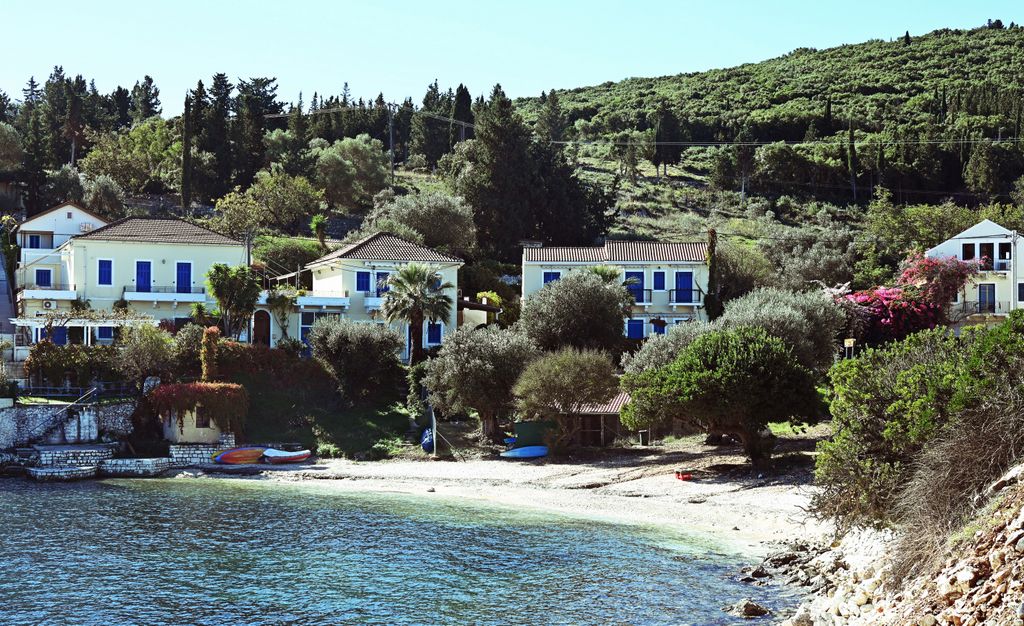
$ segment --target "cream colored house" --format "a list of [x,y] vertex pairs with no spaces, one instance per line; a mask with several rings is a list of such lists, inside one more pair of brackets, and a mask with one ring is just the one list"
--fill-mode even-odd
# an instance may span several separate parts
[[186,411],[179,425],[177,413],[172,413],[161,418],[163,435],[166,440],[174,444],[186,443],[215,444],[219,442],[222,431],[201,406],[194,410]]
[[[392,234],[382,232],[344,246],[312,262],[303,269],[311,275],[312,289],[298,294],[294,308],[284,328],[266,306],[266,294],[262,295],[253,322],[253,342],[273,346],[285,335],[305,341],[316,319],[326,316],[337,316],[355,321],[387,324],[380,310],[387,289],[386,281],[389,276],[410,263],[424,264],[436,270],[440,283],[450,283],[453,287],[447,291],[452,300],[451,314],[447,320],[424,324],[423,343],[425,349],[440,344],[446,334],[457,327],[458,271],[463,264],[461,259],[405,240]],[[396,322],[393,327],[406,337],[402,357],[408,359],[410,343],[408,324]]]
[[1009,230],[990,220],[986,219],[927,251],[925,256],[933,258],[953,257],[964,261],[977,260],[981,263],[980,271],[951,304],[950,317],[954,322],[981,323],[999,320],[1013,310],[1024,307],[1024,278],[1016,263],[1019,234]]
[[619,269],[623,281],[630,281],[627,287],[633,295],[635,303],[623,329],[626,337],[639,340],[654,334],[664,334],[670,325],[707,319],[704,309],[704,298],[708,287],[707,246],[705,242],[675,243],[609,240],[603,246],[585,247],[558,247],[528,246],[523,249],[522,274],[522,296],[525,300],[551,282],[558,280],[570,272],[593,266],[610,266]]
[[[47,257],[23,265],[16,271],[17,317],[12,321],[18,328],[18,345],[27,345],[43,339],[43,318],[48,311],[70,310],[77,301],[87,301],[92,310],[110,311],[116,302],[123,301],[131,312],[159,321],[167,320],[180,324],[189,318],[191,305],[198,302],[214,308],[215,302],[205,289],[206,274],[213,264],[239,265],[246,263],[246,251],[242,243],[210,230],[179,219],[129,217],[71,237],[59,245]],[[112,342],[114,327],[93,323],[72,323],[54,331],[53,341],[91,344]]]
[[60,260],[53,257],[55,250],[74,236],[88,233],[110,222],[75,203],[68,202],[61,204],[42,212],[19,224],[16,233],[16,241],[21,250],[18,268],[29,268],[34,265],[56,265]]

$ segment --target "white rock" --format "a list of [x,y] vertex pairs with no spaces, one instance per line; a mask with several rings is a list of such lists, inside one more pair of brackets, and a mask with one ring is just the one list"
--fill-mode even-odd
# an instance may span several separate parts
[[858,607],[867,604],[870,600],[869,596],[862,590],[857,590],[854,594],[851,599],[852,603]]
[[862,585],[862,587],[866,592],[871,593],[878,589],[881,583],[881,582],[877,577],[866,580]]
[[918,626],[934,626],[938,623],[936,619],[932,614],[928,614],[917,620]]

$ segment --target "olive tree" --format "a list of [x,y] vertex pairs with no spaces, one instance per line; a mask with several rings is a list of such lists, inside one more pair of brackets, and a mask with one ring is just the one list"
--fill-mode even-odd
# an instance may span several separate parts
[[623,345],[623,324],[633,302],[632,294],[620,283],[609,283],[593,272],[577,271],[569,274],[563,278],[549,283],[523,301],[521,317],[517,324],[541,349],[554,350],[564,347],[599,350],[617,353]]
[[559,426],[553,443],[553,448],[560,449],[570,444],[579,429],[579,417],[586,405],[603,403],[612,398],[618,390],[618,381],[611,359],[603,352],[566,347],[556,352],[546,354],[529,364],[513,388],[521,416],[528,419],[552,419]]
[[147,377],[165,374],[172,369],[174,361],[173,343],[170,334],[160,328],[145,323],[122,327],[117,343],[116,367],[125,379],[134,383],[140,388]]
[[372,230],[395,231],[396,224],[417,232],[422,238],[423,245],[434,248],[444,249],[454,253],[470,251],[476,246],[476,229],[473,218],[473,209],[461,197],[441,192],[427,192],[419,194],[411,194],[395,197],[372,210],[367,219]]
[[768,423],[789,420],[804,423],[817,419],[822,408],[811,371],[800,364],[782,340],[767,334],[763,329],[742,327],[734,330],[717,330],[703,334],[690,343],[671,364],[663,367],[624,376],[623,386],[632,396],[622,414],[623,425],[636,429],[653,426],[670,416],[678,417],[711,433],[729,434],[739,439],[755,466],[762,466],[770,457],[774,438],[767,429]]
[[481,329],[462,328],[446,337],[436,357],[426,363],[427,372],[422,384],[429,390],[429,400],[437,408],[450,412],[463,412],[476,411],[480,419],[483,437],[500,444],[502,437],[500,421],[511,414],[515,405],[512,389],[527,365],[539,355],[539,351],[526,335],[515,330],[489,326]]
[[316,320],[308,337],[313,356],[322,364],[335,380],[341,395],[352,402],[369,396],[371,392],[394,382],[400,369],[398,355],[403,343],[400,335],[394,330],[381,324],[361,323],[330,316]]

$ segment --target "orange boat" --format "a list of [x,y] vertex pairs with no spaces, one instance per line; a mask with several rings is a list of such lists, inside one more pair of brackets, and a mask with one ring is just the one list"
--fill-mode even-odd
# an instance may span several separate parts
[[245,446],[230,449],[219,452],[212,457],[213,462],[220,464],[254,464],[259,462],[267,448],[258,446]]

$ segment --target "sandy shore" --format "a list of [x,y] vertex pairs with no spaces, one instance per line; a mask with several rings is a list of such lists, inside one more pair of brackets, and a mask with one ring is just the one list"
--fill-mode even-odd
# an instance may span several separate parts
[[[315,481],[329,490],[434,494],[438,497],[468,499],[596,518],[613,522],[664,527],[713,542],[719,549],[760,558],[779,542],[802,538],[819,538],[829,530],[804,513],[812,493],[805,470],[775,472],[767,475],[756,475],[737,457],[711,448],[704,450],[689,450],[604,453],[592,459],[572,459],[565,461],[522,461],[504,460],[356,462],[330,459],[310,465],[261,469],[257,477],[273,481]],[[677,480],[674,473],[677,468],[693,473],[692,481]]]

